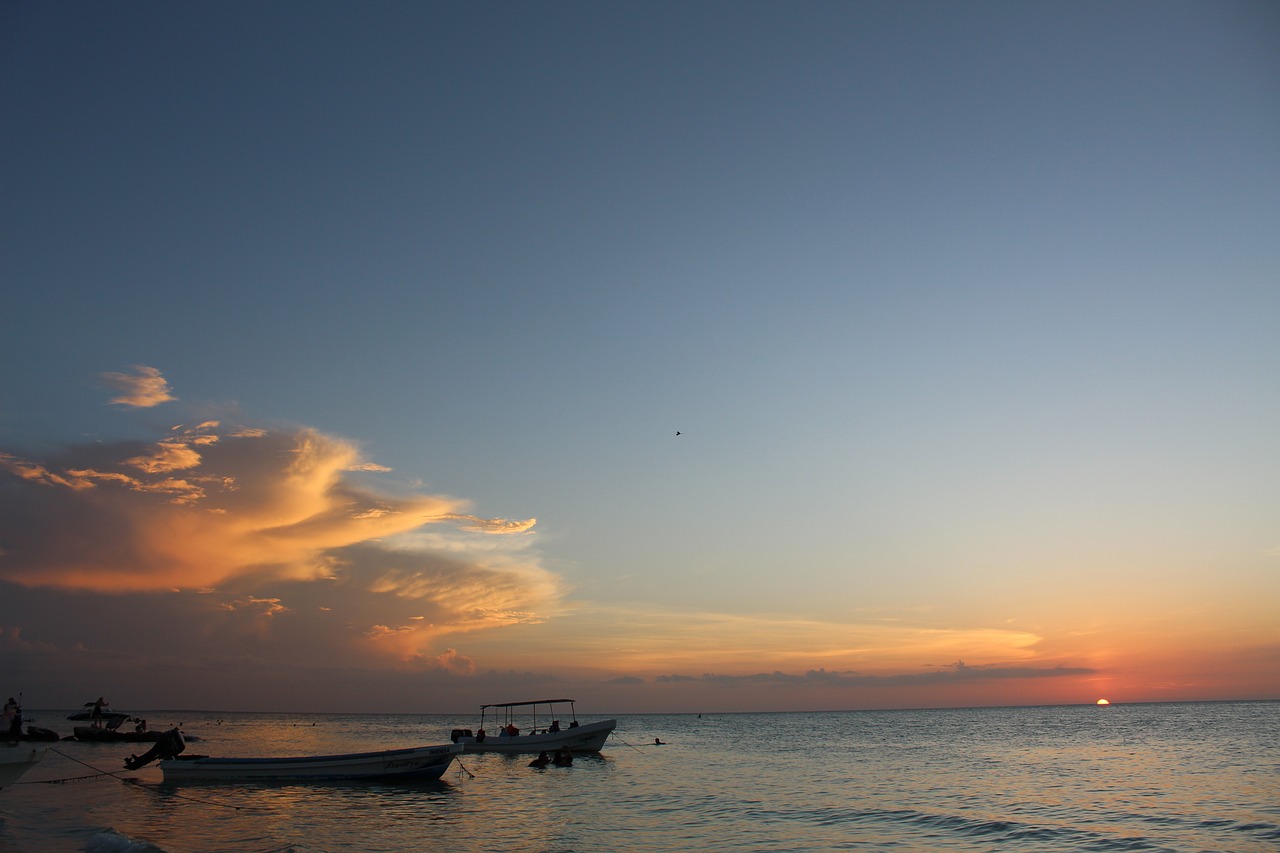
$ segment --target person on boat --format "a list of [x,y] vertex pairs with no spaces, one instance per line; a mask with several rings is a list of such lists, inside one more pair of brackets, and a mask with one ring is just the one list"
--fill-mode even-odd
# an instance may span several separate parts
[[560,724],[559,720],[553,720],[548,730],[549,733],[557,733],[561,731]]
[[567,747],[562,747],[556,754],[554,761],[554,765],[558,767],[567,767],[572,765],[573,761],[572,755],[570,751]]
[[477,730],[475,735],[475,739],[477,743],[481,743],[485,741],[486,734],[485,730],[481,728]]
[[3,719],[8,723],[8,733],[11,738],[16,739],[21,736],[22,716],[21,709],[15,699],[10,697],[4,706],[3,713]]
[[575,719],[569,724],[569,728],[574,728],[579,726],[579,722]]
[[550,759],[546,751],[541,751],[536,759],[530,762],[528,766],[541,769],[547,767],[550,762]]
[[142,718],[136,718],[135,732],[142,733],[147,731],[147,721]]
[[96,728],[101,725],[103,708],[109,704],[101,695],[96,701],[84,703],[87,706],[92,706],[92,716],[91,714],[92,723]]
[[511,737],[515,737],[519,735],[519,728],[512,723],[508,723],[504,729],[507,736]]

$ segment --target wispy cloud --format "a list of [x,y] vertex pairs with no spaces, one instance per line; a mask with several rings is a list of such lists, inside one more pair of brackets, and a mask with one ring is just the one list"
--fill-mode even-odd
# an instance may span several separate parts
[[755,686],[770,685],[795,687],[799,685],[852,688],[939,686],[969,682],[1010,679],[1038,679],[1090,675],[1096,673],[1092,668],[1059,666],[1047,667],[971,666],[958,662],[933,670],[884,675],[809,669],[802,673],[788,673],[780,671],[752,673],[741,675],[707,673],[697,676],[674,674],[654,677],[657,683],[690,683],[699,682],[729,686]]
[[101,374],[102,381],[110,388],[120,393],[110,403],[139,408],[150,408],[175,399],[170,392],[169,385],[157,368],[141,365],[135,365],[132,373],[108,372]]
[[[635,602],[624,607],[596,602],[578,602],[577,607],[557,618],[557,634],[561,649],[581,660],[601,650],[600,636],[619,638],[607,645],[608,665],[620,671],[648,676],[680,670],[702,672],[711,664],[723,673],[742,674],[756,672],[763,662],[782,671],[800,672],[823,666],[830,670],[887,671],[915,670],[931,661],[964,659],[991,662],[1032,663],[1040,660],[1041,635],[1017,628],[984,626],[941,628],[922,623],[920,614],[832,621],[779,613],[729,613],[646,607]],[[507,659],[534,666],[536,659],[525,660],[519,643],[506,650]]]
[[463,523],[463,529],[471,531],[498,534],[515,534],[529,532],[536,523],[536,519],[530,519],[516,521],[498,518],[485,519],[470,515],[456,514],[449,514],[447,519]]

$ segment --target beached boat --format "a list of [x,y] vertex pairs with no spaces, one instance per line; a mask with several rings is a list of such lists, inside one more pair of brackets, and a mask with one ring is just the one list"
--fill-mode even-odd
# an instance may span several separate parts
[[[491,752],[512,754],[548,752],[566,748],[574,753],[599,752],[616,726],[616,720],[612,719],[588,723],[577,722],[573,699],[547,699],[482,705],[479,729],[453,729],[451,737],[454,743],[461,744],[466,752]],[[555,705],[567,705],[570,719],[564,726],[556,716]],[[502,709],[492,711],[491,730],[485,729],[491,709]],[[544,722],[539,724],[539,706],[548,706],[541,715]],[[525,731],[521,732],[520,722],[526,723]],[[522,709],[525,714],[522,718],[516,709]]]
[[17,743],[0,743],[0,788],[13,784],[28,770],[42,759],[47,751],[47,747],[33,747]]
[[223,758],[184,755],[159,762],[166,782],[196,782],[374,780],[436,780],[444,774],[456,755],[463,751],[457,743],[350,754],[275,758]]

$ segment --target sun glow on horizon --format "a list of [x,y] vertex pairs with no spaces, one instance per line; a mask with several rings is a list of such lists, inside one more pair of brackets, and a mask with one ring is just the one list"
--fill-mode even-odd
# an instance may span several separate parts
[[1110,704],[1109,700],[1105,698],[1099,698],[1096,703],[1099,706],[1105,706]]

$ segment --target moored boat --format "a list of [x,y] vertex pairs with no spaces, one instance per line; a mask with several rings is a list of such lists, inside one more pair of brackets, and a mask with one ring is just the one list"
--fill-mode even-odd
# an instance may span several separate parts
[[163,736],[163,732],[157,731],[122,731],[115,729],[87,726],[74,726],[73,731],[73,736],[77,741],[91,742],[136,743],[156,742]]
[[[599,752],[616,726],[616,719],[610,719],[588,723],[578,723],[573,699],[545,699],[482,705],[479,729],[454,729],[451,735],[452,742],[463,745],[465,752],[491,752],[513,754],[548,752],[566,748],[574,753]],[[556,716],[555,705],[568,705],[570,721],[564,727]],[[492,711],[492,732],[485,728],[490,709],[502,709]],[[547,706],[543,716],[544,723],[539,725],[539,706]],[[518,719],[519,712],[515,709],[524,709],[528,719]],[[517,722],[525,722],[528,727],[523,733]]]
[[268,758],[223,758],[185,755],[160,761],[159,765],[167,782],[314,781],[349,780],[436,780],[444,774],[456,755],[463,751],[457,743],[337,755]]
[[20,744],[21,743],[0,743],[0,788],[13,784],[28,770],[42,759],[47,751],[47,747],[33,747]]
[[[165,735],[163,730],[150,730],[146,720],[131,714],[113,711],[104,707],[94,707],[91,711],[78,712],[67,717],[69,721],[92,724],[74,726],[71,738],[83,742],[133,743],[155,743]],[[129,723],[135,724],[131,727],[125,727]],[[97,703],[86,703],[87,707]],[[188,739],[197,740],[193,735]]]

